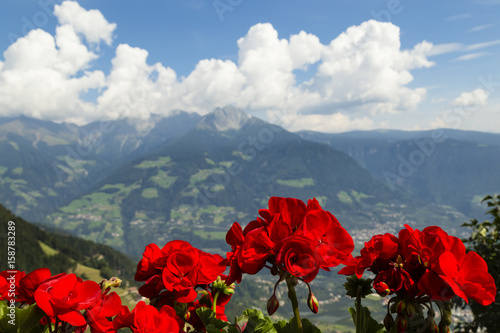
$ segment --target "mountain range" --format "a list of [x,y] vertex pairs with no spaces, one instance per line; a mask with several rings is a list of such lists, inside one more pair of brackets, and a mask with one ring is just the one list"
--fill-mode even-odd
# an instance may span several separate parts
[[300,137],[313,141],[324,143],[351,156],[363,167],[389,186],[405,190],[429,203],[452,206],[467,215],[473,217],[484,213],[484,208],[479,205],[480,200],[489,193],[497,193],[500,188],[500,174],[498,170],[500,159],[500,134],[448,129],[437,129],[430,131],[420,131],[412,132],[391,130],[383,131],[352,132],[336,134],[328,134],[313,132],[299,132]]
[[[179,111],[168,117],[155,117],[142,121],[121,120],[94,123],[83,126],[60,124],[23,117],[0,120],[0,152],[3,157],[0,163],[0,201],[16,213],[30,220],[37,221],[110,245],[131,255],[140,255],[147,243],[156,242],[161,245],[174,238],[188,240],[207,250],[223,252],[225,233],[232,222],[247,223],[256,217],[259,208],[265,207],[270,196],[291,196],[306,200],[315,196],[325,208],[333,212],[359,242],[365,242],[375,227],[378,232],[395,231],[405,222],[420,227],[431,224],[438,224],[455,232],[474,210],[478,197],[498,190],[498,174],[488,174],[500,160],[499,134],[456,131],[442,131],[443,136],[438,138],[436,132],[375,131],[328,134],[308,132],[292,133],[229,106],[217,109],[205,116]],[[402,167],[401,156],[410,164]],[[423,155],[425,161],[416,160]]]

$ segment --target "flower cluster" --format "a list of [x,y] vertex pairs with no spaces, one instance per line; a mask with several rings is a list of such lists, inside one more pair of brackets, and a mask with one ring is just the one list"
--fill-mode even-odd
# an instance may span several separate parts
[[[150,299],[150,303],[161,311],[165,305],[176,309],[178,316],[195,329],[204,328],[196,312],[199,307],[213,308],[217,318],[228,321],[224,313],[225,307],[233,292],[232,287],[228,287],[225,282],[226,276],[222,274],[226,269],[222,256],[205,252],[193,247],[187,241],[175,240],[166,244],[161,249],[155,244],[149,244],[143,253],[143,257],[138,263],[135,281],[145,281],[144,285],[139,288],[139,292],[142,296]],[[181,320],[180,327],[184,327],[185,323]],[[198,298],[199,293],[203,296]]]
[[[45,316],[40,323],[44,326],[51,326],[50,332],[74,332],[83,333],[88,328],[94,333],[113,333],[122,328],[128,328],[135,333],[149,332],[174,333],[185,332],[185,326],[200,332],[204,330],[204,325],[198,317],[196,310],[202,307],[213,308],[216,318],[227,321],[225,307],[234,291],[234,286],[227,286],[225,282],[226,276],[222,274],[226,268],[222,263],[223,257],[204,252],[183,241],[173,241],[168,243],[161,249],[155,244],[148,245],[137,267],[136,280],[146,282],[139,290],[141,295],[150,299],[149,306],[141,300],[132,311],[123,304],[117,292],[109,292],[111,286],[117,286],[122,281],[106,280],[100,284],[92,281],[84,281],[73,274],[62,273],[53,276],[48,268],[40,268],[28,274],[21,271],[8,271],[0,272],[0,299],[23,306],[34,304],[44,312]],[[15,281],[15,288],[11,288],[9,280]],[[201,289],[202,297],[197,299]],[[15,295],[8,291],[15,290]]]
[[433,300],[449,300],[456,295],[467,301],[471,298],[483,305],[491,304],[495,300],[496,288],[492,277],[483,258],[473,251],[466,253],[465,247],[460,239],[449,235],[439,227],[435,226],[428,227],[420,231],[407,226],[401,230],[398,237],[389,234],[373,236],[371,240],[366,243],[359,256],[350,260],[347,265],[338,273],[348,275],[356,274],[360,278],[366,268],[370,270],[376,275],[373,285],[376,291],[383,296],[394,293],[406,294],[412,297],[427,295]]
[[[323,210],[316,199],[309,200],[306,206],[301,200],[293,198],[271,197],[268,204],[268,209],[259,210],[260,217],[252,221],[243,229],[239,223],[235,222],[226,235],[226,241],[231,247],[231,251],[227,253],[226,263],[230,268],[228,282],[240,282],[243,274],[255,274],[265,267],[270,268],[273,275],[280,274],[279,284],[284,277],[284,273],[308,283],[313,280],[321,269],[328,271],[330,267],[335,267],[350,257],[354,246],[352,238],[340,224],[334,215],[327,211]],[[276,297],[271,297],[268,303],[268,312],[272,313],[277,309],[278,303]],[[312,300],[310,309],[317,312],[317,307]],[[314,296],[310,293],[309,299],[314,300]]]
[[93,281],[84,281],[73,274],[62,273],[53,276],[48,268],[39,268],[28,274],[21,271],[5,271],[0,273],[4,280],[0,279],[0,290],[4,290],[6,285],[3,281],[12,278],[16,281],[15,294],[6,295],[2,293],[1,299],[29,305],[36,303],[36,306],[42,310],[45,315],[40,324],[54,326],[54,332],[84,332],[89,326],[92,332],[114,332],[112,318],[118,314],[121,306],[121,299],[116,292],[110,292],[110,287],[104,283],[100,285]]
[[[483,258],[473,251],[466,252],[465,247],[460,239],[449,235],[438,226],[430,226],[421,231],[405,225],[397,237],[391,234],[375,235],[365,245],[358,256],[349,260],[346,267],[340,270],[339,274],[362,276],[363,272],[367,269],[374,273],[373,287],[379,295],[384,296],[395,294],[392,312],[399,314],[396,322],[399,331],[406,331],[407,319],[418,312],[415,305],[437,301],[447,302],[454,296],[462,297],[466,302],[470,298],[483,305],[488,305],[495,301],[496,289],[493,277],[489,274],[487,266]],[[441,307],[443,318],[449,315],[449,310],[444,311]],[[433,311],[427,320],[433,323]],[[448,328],[449,322],[445,321],[443,326]]]
[[231,247],[231,251],[227,253],[226,265],[230,266],[229,282],[241,281],[242,273],[254,274],[261,270],[267,263],[271,265],[271,272],[284,271],[306,282],[312,281],[316,276],[320,268],[328,271],[330,267],[337,266],[350,256],[354,246],[352,238],[340,224],[334,215],[327,211],[323,210],[316,199],[309,200],[307,206],[300,200],[293,198],[270,197],[269,208],[259,210],[260,217],[248,224],[244,229],[236,221],[226,235],[226,241]]

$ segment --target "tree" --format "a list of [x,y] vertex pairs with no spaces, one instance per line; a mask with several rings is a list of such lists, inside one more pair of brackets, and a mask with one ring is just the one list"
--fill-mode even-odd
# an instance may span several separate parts
[[[472,229],[471,235],[468,239],[462,240],[469,250],[474,251],[484,258],[488,266],[489,273],[494,277],[497,288],[497,293],[496,302],[487,307],[482,306],[471,300],[470,307],[474,315],[474,319],[472,323],[461,323],[458,328],[463,332],[477,332],[479,327],[486,328],[488,333],[500,332],[500,322],[498,319],[498,313],[500,313],[500,299],[498,296],[498,287],[500,284],[500,195],[497,194],[493,196],[489,195],[483,198],[482,202],[486,202],[489,210],[485,213],[492,216],[493,220],[480,223],[474,218],[468,223],[462,225]],[[464,303],[461,307],[465,307]]]

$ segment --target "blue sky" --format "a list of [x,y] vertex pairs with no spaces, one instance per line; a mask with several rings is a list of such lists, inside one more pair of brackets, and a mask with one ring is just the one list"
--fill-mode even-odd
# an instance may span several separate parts
[[361,129],[394,128],[410,130],[445,127],[500,132],[500,8],[500,0],[443,1],[435,2],[413,0],[359,1],[334,1],[186,0],[182,1],[150,0],[65,1],[57,0],[1,0],[0,9],[5,14],[0,22],[0,101],[0,116],[25,115],[38,118],[79,123],[122,117],[147,119],[151,113],[168,114],[177,109],[206,114],[218,106],[232,104],[252,114],[294,131],[307,129],[328,132],[339,132]]

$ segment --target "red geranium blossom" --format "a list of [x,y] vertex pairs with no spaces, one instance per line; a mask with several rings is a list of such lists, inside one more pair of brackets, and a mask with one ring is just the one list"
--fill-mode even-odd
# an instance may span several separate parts
[[[23,301],[23,298],[19,294],[20,286],[19,284],[21,279],[26,275],[24,271],[14,270],[4,271],[0,272],[0,300],[6,300],[10,301],[12,299],[16,299],[16,301]],[[14,286],[14,288],[11,288],[12,283]]]
[[146,305],[144,301],[140,301],[135,307],[131,313],[127,307],[122,305],[120,311],[113,321],[113,326],[115,330],[127,327],[131,329],[133,333],[179,333],[179,325],[175,316],[175,310],[165,305],[159,311],[154,307],[150,305]]
[[333,214],[323,210],[316,199],[309,200],[306,206],[301,200],[293,198],[270,197],[269,208],[259,210],[260,217],[248,224],[244,230],[236,221],[226,235],[226,241],[231,247],[231,251],[227,253],[225,264],[231,267],[227,283],[240,282],[243,273],[254,274],[261,270],[268,263],[308,282],[314,279],[320,268],[326,270],[339,264],[350,257],[354,246],[351,236],[347,232],[340,224]]
[[428,295],[434,300],[449,300],[455,295],[460,297],[467,301],[471,298],[483,305],[491,304],[495,300],[496,288],[493,278],[488,272],[487,266],[483,258],[473,251],[466,253],[465,247],[460,239],[449,235],[438,226],[431,226],[420,231],[405,225],[406,228],[400,231],[398,237],[387,234],[374,236],[365,246],[358,257],[351,259],[339,273],[347,275],[356,274],[359,278],[366,268],[375,273],[374,287],[379,294],[384,295],[391,293],[405,293],[413,297],[420,295]]
[[86,324],[85,319],[80,311],[88,308],[97,301],[101,291],[100,285],[92,281],[83,281],[74,274],[70,274],[62,273],[51,278],[42,283],[35,292],[34,297],[38,306],[50,317],[56,317],[74,326],[81,326]]
[[23,277],[19,283],[20,288],[19,289],[19,293],[22,298],[29,304],[35,303],[34,294],[35,292],[40,285],[42,283],[46,280],[52,276],[50,270],[47,268],[40,268],[35,270]]
[[179,240],[175,240],[167,243],[161,250],[154,243],[147,246],[142,258],[137,267],[137,271],[135,277],[136,281],[144,281],[147,283],[139,288],[140,294],[145,297],[152,298],[160,296],[171,297],[179,302],[188,303],[194,300],[197,295],[195,287],[199,285],[206,285],[211,283],[220,275],[224,272],[225,266],[221,263],[224,259],[219,255],[213,255],[205,252],[193,247],[187,242]]
[[92,333],[113,333],[116,331],[113,326],[111,318],[115,316],[120,312],[121,306],[121,299],[119,295],[115,292],[107,293],[109,289],[107,291],[101,294],[96,302],[90,307],[85,311],[84,315],[90,328]]

